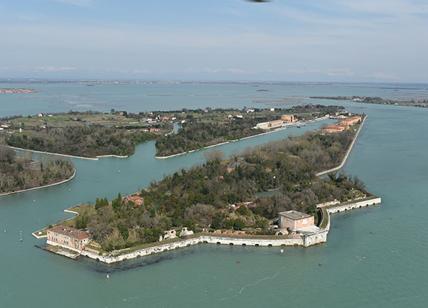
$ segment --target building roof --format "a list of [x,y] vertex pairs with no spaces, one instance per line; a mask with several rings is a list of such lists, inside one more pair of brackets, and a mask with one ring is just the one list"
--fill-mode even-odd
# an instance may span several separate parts
[[312,217],[311,215],[304,213],[293,210],[289,210],[291,211],[280,212],[279,215],[285,217],[289,219],[296,220],[298,220]]
[[86,239],[90,237],[89,233],[84,231],[69,227],[61,225],[58,225],[48,229],[48,231],[60,234],[71,237],[71,238],[81,240]]
[[136,206],[140,206],[144,204],[144,198],[137,194],[132,194],[134,195],[129,195],[123,198],[126,202],[133,202]]

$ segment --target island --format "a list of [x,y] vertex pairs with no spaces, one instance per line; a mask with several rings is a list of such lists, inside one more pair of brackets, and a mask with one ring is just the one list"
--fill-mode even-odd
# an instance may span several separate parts
[[57,160],[35,161],[28,157],[24,156],[21,157],[17,156],[16,152],[3,146],[0,146],[0,196],[14,193],[46,187],[60,184],[72,179],[74,177],[75,171],[73,166],[69,161],[63,160]]
[[0,94],[31,94],[37,92],[33,89],[23,88],[0,88]]
[[93,112],[74,112],[54,114],[40,114],[25,117],[19,116],[0,119],[0,143],[16,148],[34,151],[86,158],[96,158],[100,156],[111,156],[126,157],[133,154],[137,144],[154,139],[157,135],[169,133],[172,129],[172,124],[165,121],[158,121],[147,123],[139,114],[129,114],[123,111],[119,112],[113,110],[109,113]]
[[101,197],[92,204],[78,205],[68,211],[77,214],[74,218],[35,232],[34,236],[47,239],[47,250],[73,258],[83,255],[102,262],[111,263],[187,246],[204,243],[263,246],[310,246],[326,242],[330,226],[330,214],[381,203],[380,199],[370,193],[359,179],[336,173],[325,174],[324,170],[332,170],[344,162],[360,131],[365,119],[365,115],[352,115],[352,117],[341,117],[335,127],[341,127],[336,129],[327,126],[317,131],[267,144],[226,159],[221,152],[212,152],[203,165],[174,173],[134,194],[126,196],[119,194],[112,200]]
[[359,103],[374,104],[388,105],[405,106],[413,107],[428,108],[428,99],[409,100],[395,99],[390,99],[378,97],[354,96],[312,96],[311,99],[337,100],[346,101],[351,101]]
[[132,113],[124,111],[96,112],[75,112],[52,114],[39,114],[31,116],[18,116],[0,119],[0,144],[5,144],[13,148],[93,159],[104,156],[126,157],[134,153],[137,144],[150,140],[156,140],[156,158],[167,158],[245,138],[272,132],[291,125],[300,126],[309,121],[345,114],[344,108],[337,106],[307,105],[294,107],[287,109],[277,109],[273,108],[265,109],[250,108],[238,109],[205,109]]
[[186,153],[192,151],[262,134],[285,128],[291,125],[300,125],[305,122],[323,118],[344,112],[344,108],[340,106],[306,105],[304,106],[298,106],[286,109],[276,108],[263,109],[255,108],[245,108],[241,110],[233,109],[211,109],[187,111],[183,113],[177,113],[173,116],[179,121],[181,128],[176,134],[172,134],[160,137],[156,142],[157,158],[166,158]]

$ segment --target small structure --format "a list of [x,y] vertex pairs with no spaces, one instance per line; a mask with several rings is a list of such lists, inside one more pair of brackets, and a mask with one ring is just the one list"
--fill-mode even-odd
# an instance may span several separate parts
[[293,115],[285,114],[281,116],[281,120],[286,123],[292,123],[297,122],[297,118]]
[[362,122],[362,117],[358,115],[354,116],[346,117],[339,122],[338,124],[329,125],[324,127],[323,130],[326,133],[337,133],[342,132],[348,129],[352,126],[356,124],[358,124]]
[[75,251],[81,252],[90,241],[90,236],[88,232],[65,226],[61,225],[57,225],[47,230],[47,245],[58,246]]
[[195,233],[191,230],[188,230],[187,227],[183,227],[181,230],[180,234],[179,235],[180,237],[184,237],[193,235]]
[[137,207],[144,205],[144,198],[142,197],[138,194],[134,194],[123,197],[123,201],[126,203],[130,202],[132,203]]
[[308,227],[312,227],[315,225],[314,222],[314,216],[293,210],[289,210],[291,211],[280,212],[279,215],[280,220],[279,223],[280,228],[283,229],[289,230],[293,232],[299,231],[301,229],[307,229]]
[[171,230],[165,231],[164,230],[164,234],[163,236],[161,235],[159,239],[159,241],[170,239],[173,239],[177,238],[176,230],[172,229]]
[[342,132],[346,130],[346,127],[341,125],[335,124],[331,125],[328,125],[323,128],[323,132],[331,134]]
[[362,117],[360,116],[353,116],[346,118],[341,121],[340,124],[348,128],[353,125],[361,123],[362,119]]
[[274,129],[282,127],[284,122],[281,120],[273,120],[273,121],[257,123],[256,128],[264,130],[267,130]]

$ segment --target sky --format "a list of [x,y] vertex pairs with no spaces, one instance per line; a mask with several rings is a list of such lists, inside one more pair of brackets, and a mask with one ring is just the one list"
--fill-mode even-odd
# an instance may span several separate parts
[[252,3],[242,0],[8,0],[0,0],[0,78],[97,79],[184,80],[332,81],[355,82],[428,82],[428,0],[274,0],[268,3]]

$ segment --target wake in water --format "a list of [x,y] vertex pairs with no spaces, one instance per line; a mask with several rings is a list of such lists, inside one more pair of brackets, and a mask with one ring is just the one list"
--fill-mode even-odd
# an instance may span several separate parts
[[246,289],[250,288],[255,287],[264,282],[276,279],[282,271],[286,269],[286,267],[282,267],[276,272],[272,275],[264,277],[251,283],[245,285],[240,288],[238,292],[234,295],[228,297],[224,297],[219,300],[222,301],[223,301],[234,298],[241,295]]

